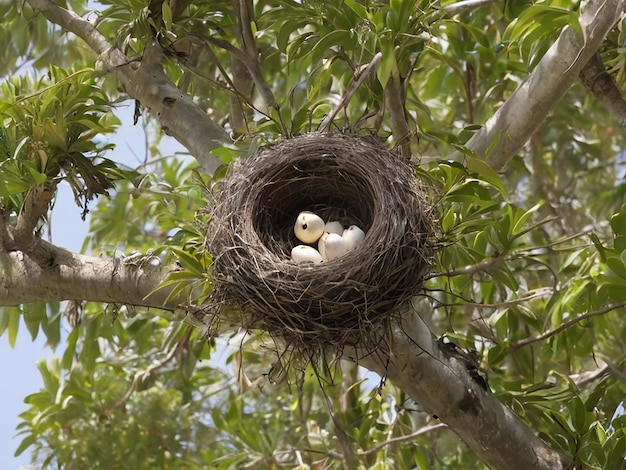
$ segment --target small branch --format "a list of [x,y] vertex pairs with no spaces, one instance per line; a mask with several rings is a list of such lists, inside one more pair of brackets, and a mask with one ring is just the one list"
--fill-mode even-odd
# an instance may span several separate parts
[[411,155],[410,142],[411,132],[407,121],[405,105],[406,100],[403,94],[403,88],[401,78],[397,75],[392,74],[387,82],[385,89],[386,106],[390,114],[392,127],[392,131],[396,144],[400,146],[402,157],[408,160]]
[[602,61],[599,53],[595,53],[591,58],[584,66],[579,75],[582,82],[585,86],[593,95],[606,109],[618,123],[622,128],[626,128],[626,101],[622,93],[613,79],[607,72]]
[[450,17],[458,15],[466,12],[474,10],[493,4],[500,2],[502,0],[465,0],[447,6],[442,8],[445,14]]
[[526,338],[512,344],[510,348],[512,350],[516,350],[533,343],[545,340],[557,334],[586,319],[603,315],[613,310],[624,307],[626,306],[626,301],[617,303],[610,304],[601,309],[585,313],[566,321],[556,328],[548,331],[538,336]]
[[328,131],[334,119],[340,111],[346,107],[356,92],[368,77],[375,73],[379,66],[382,60],[382,53],[378,51],[367,65],[355,71],[353,79],[346,90],[339,103],[332,112],[328,114],[320,124],[318,128],[319,132],[324,132]]
[[554,290],[551,288],[542,288],[530,292],[525,296],[520,298],[502,302],[494,303],[462,302],[464,303],[443,303],[439,302],[437,306],[448,307],[471,307],[481,309],[493,309],[491,310],[513,307],[532,300],[552,295]]
[[34,232],[38,224],[48,211],[56,189],[56,183],[50,183],[43,187],[35,186],[28,191],[15,225],[6,226],[4,219],[0,223],[0,234],[1,248],[6,251],[21,251],[42,268],[50,268],[54,263],[53,253],[42,244],[40,237],[36,236]]
[[[234,4],[238,20],[238,39],[241,47],[245,55],[243,62],[247,67],[254,82],[258,89],[261,96],[268,107],[278,111],[280,108],[271,88],[265,79],[262,68],[259,62],[259,54],[254,35],[251,28],[253,20],[253,8],[252,1],[248,0],[234,0]],[[278,117],[281,121],[282,131],[285,136],[287,133],[287,129],[281,117],[279,112]]]
[[500,262],[505,259],[501,256],[489,258],[483,260],[478,263],[453,270],[441,273],[436,273],[431,275],[426,278],[427,279],[438,277],[452,277],[464,275],[470,275],[485,271],[491,266]]
[[403,436],[392,438],[384,442],[378,444],[370,449],[363,451],[358,452],[358,455],[363,456],[375,453],[387,446],[404,442],[413,440],[419,436],[435,430],[449,427],[445,424],[441,423],[435,425],[423,427],[416,431],[410,434]]
[[[92,23],[85,20],[72,11],[60,7],[50,0],[26,0],[35,10],[39,10],[49,21],[62,27],[84,40],[92,50],[101,55],[107,54],[113,47],[106,37],[99,32]],[[121,62],[114,65],[119,65],[126,62],[126,59]]]
[[42,217],[47,213],[56,189],[56,184],[53,184],[48,187],[33,186],[28,192],[24,201],[20,214],[18,215],[17,222],[13,231],[13,235],[18,243],[23,240],[30,240],[33,236],[33,231]]
[[184,345],[188,344],[193,328],[188,326],[183,337],[176,346],[172,348],[166,356],[160,361],[152,365],[145,370],[137,372],[129,388],[121,399],[102,413],[104,415],[110,414],[113,410],[121,407],[125,405],[133,394],[144,381],[148,379],[157,371],[165,366],[174,359]]

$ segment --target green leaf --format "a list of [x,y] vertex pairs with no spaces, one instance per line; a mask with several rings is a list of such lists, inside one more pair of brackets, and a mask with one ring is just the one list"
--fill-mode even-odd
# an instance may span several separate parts
[[620,212],[617,213],[611,216],[610,220],[610,225],[615,235],[626,235],[626,204],[621,206]]
[[177,256],[180,263],[184,268],[192,273],[197,276],[202,276],[206,274],[206,270],[202,263],[194,256],[184,250],[180,249],[176,247],[171,247],[171,251]]
[[332,49],[338,46],[347,46],[351,42],[350,33],[349,31],[338,29],[330,32],[317,41],[310,51],[311,63],[316,64],[320,63],[322,58]]
[[8,313],[8,327],[7,325],[9,343],[12,348],[16,347],[15,346],[19,328],[19,321],[21,316],[21,312],[16,309],[11,309]]
[[465,163],[469,171],[475,174],[483,180],[490,184],[499,191],[502,195],[506,197],[507,191],[499,175],[489,166],[485,160],[478,157],[465,155]]
[[19,445],[14,454],[15,458],[16,457],[20,456],[23,452],[31,446],[35,444],[36,444],[36,436],[32,434],[29,434],[21,441]]

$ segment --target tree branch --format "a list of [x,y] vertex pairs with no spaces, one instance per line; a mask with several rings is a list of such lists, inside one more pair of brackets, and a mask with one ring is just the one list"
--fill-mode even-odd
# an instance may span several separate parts
[[[278,111],[280,107],[275,97],[271,88],[265,79],[263,74],[263,70],[259,61],[259,54],[254,35],[250,26],[254,20],[254,8],[251,0],[233,0],[234,7],[237,14],[238,24],[237,33],[237,38],[245,55],[244,62],[261,96],[268,107]],[[287,130],[281,118],[280,113],[278,113],[282,128],[283,134],[287,135]]]
[[112,411],[125,405],[131,397],[134,392],[147,380],[151,378],[153,374],[163,368],[177,356],[183,349],[187,347],[193,330],[191,326],[188,326],[183,337],[168,353],[164,358],[145,369],[136,373],[131,384],[123,396],[114,404],[103,412],[102,415],[109,415]]
[[365,81],[368,78],[376,72],[382,60],[382,53],[379,52],[375,54],[370,62],[359,69],[355,70],[353,78],[346,90],[339,103],[323,120],[318,127],[318,131],[322,132],[326,132],[329,130],[333,120],[341,110],[347,107],[350,101],[356,92]]
[[557,334],[586,319],[597,316],[603,315],[613,310],[620,308],[626,307],[626,301],[608,305],[598,310],[579,315],[564,322],[556,328],[548,331],[538,336],[525,338],[512,344],[510,349],[515,350],[519,349],[527,345],[547,339]]
[[[565,27],[558,38],[526,80],[518,88],[504,104],[466,144],[467,148],[478,154],[487,157],[492,167],[497,170],[503,168],[507,163],[522,147],[543,122],[578,76],[581,70],[596,52],[607,34],[614,26],[624,9],[624,0],[589,0],[580,13],[579,20],[583,33],[582,37],[570,27]],[[452,158],[462,158],[460,154],[454,153]]]
[[622,128],[626,128],[626,101],[614,80],[607,72],[602,61],[599,53],[595,53],[585,65],[580,73],[580,78],[582,82],[593,95],[607,110]]
[[442,9],[446,15],[451,17],[486,6],[500,2],[502,0],[465,0],[443,7]]
[[3,236],[2,250],[20,250],[27,255],[41,267],[48,267],[52,264],[49,252],[42,247],[41,240],[34,232],[39,222],[49,209],[51,202],[56,190],[56,183],[49,183],[41,187],[37,186],[32,187],[28,192],[23,203],[21,211],[18,216],[15,226],[2,226]]
[[50,21],[75,34],[86,42],[99,56],[99,61],[106,72],[115,71],[121,86],[131,97],[138,100],[157,120],[164,131],[178,140],[198,161],[208,174],[213,175],[222,164],[220,160],[210,153],[211,149],[221,146],[232,141],[225,130],[209,118],[205,112],[196,105],[190,97],[180,91],[164,72],[160,62],[163,54],[157,51],[161,48],[156,44],[147,47],[142,62],[132,61],[110,43],[106,39],[90,22],[83,19],[74,13],[59,6],[51,0],[27,0],[32,7],[40,12]]
[[459,356],[446,353],[441,343],[434,338],[426,325],[416,312],[407,310],[392,325],[392,332],[387,351],[379,351],[375,354],[364,350],[354,350],[359,364],[387,378],[430,413],[435,415],[461,438],[475,453],[478,458],[492,469],[523,470],[531,468],[535,470],[552,470],[570,468],[570,459],[553,450],[542,441],[489,391],[470,372],[470,364]]
[[439,424],[428,426],[423,427],[414,432],[410,434],[389,439],[376,445],[368,450],[359,452],[358,455],[369,455],[377,452],[387,446],[413,440],[421,435],[425,434],[432,431],[442,428],[447,428],[446,424],[440,423]]
[[157,257],[146,258],[144,263],[129,263],[120,258],[110,259],[97,258],[73,253],[40,240],[41,247],[45,250],[52,262],[50,267],[43,268],[21,251],[0,252],[0,306],[8,306],[37,301],[53,302],[67,300],[85,300],[109,303],[116,303],[173,310],[179,307],[175,299],[167,299],[171,289],[166,288],[150,293],[177,268],[161,265]]
[[385,97],[390,115],[392,127],[392,132],[397,145],[401,147],[401,155],[408,160],[411,156],[410,142],[411,134],[407,120],[405,106],[405,97],[403,96],[403,88],[402,81],[399,75],[391,74],[385,88]]

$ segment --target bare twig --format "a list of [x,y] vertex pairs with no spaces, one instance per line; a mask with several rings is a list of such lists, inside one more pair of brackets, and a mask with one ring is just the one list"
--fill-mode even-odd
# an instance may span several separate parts
[[449,427],[444,423],[440,423],[435,425],[423,427],[414,432],[410,434],[389,439],[365,451],[358,452],[358,455],[362,456],[372,454],[377,452],[387,446],[404,442],[412,440],[419,436],[435,430]]
[[428,279],[436,277],[451,277],[465,275],[470,275],[485,271],[493,265],[504,261],[503,255],[494,257],[487,258],[475,264],[471,265],[445,272],[441,273],[436,273],[429,276]]
[[121,407],[125,405],[133,394],[143,382],[150,378],[153,374],[161,369],[174,359],[184,346],[186,346],[189,341],[193,327],[188,326],[183,337],[174,348],[173,347],[163,359],[143,370],[136,373],[130,386],[126,392],[120,400],[103,412],[103,414],[110,414],[113,410]]
[[389,78],[385,88],[385,96],[391,119],[392,128],[392,132],[397,145],[401,147],[401,154],[405,159],[409,159],[411,155],[410,142],[411,132],[407,120],[405,104],[406,101],[403,92],[404,88],[400,76],[392,74]]
[[566,321],[556,328],[548,331],[538,336],[526,338],[516,342],[511,345],[511,350],[516,350],[533,343],[545,340],[557,334],[586,319],[603,315],[609,312],[626,306],[626,301],[622,302],[610,304],[600,309],[580,315]]
[[446,15],[451,17],[457,15],[470,11],[474,10],[493,4],[500,2],[502,0],[465,0],[443,7],[442,9]]
[[382,52],[377,52],[370,62],[361,68],[355,71],[353,79],[349,85],[339,103],[332,112],[328,114],[320,124],[318,128],[319,131],[324,132],[328,131],[332,122],[339,112],[347,106],[353,96],[366,79],[376,72],[382,60]]
[[448,307],[471,307],[481,309],[489,309],[493,310],[498,309],[513,307],[535,299],[545,297],[553,294],[554,290],[551,288],[542,288],[536,290],[530,291],[526,296],[506,301],[495,303],[461,302],[463,303],[438,303],[439,306]]

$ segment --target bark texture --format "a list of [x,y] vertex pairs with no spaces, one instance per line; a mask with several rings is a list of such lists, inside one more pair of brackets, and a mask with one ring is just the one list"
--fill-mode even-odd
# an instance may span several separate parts
[[559,37],[529,76],[502,106],[465,145],[477,155],[486,157],[493,168],[498,170],[504,167],[510,159],[518,153],[575,81],[583,68],[596,52],[609,31],[613,28],[624,10],[624,0],[589,0],[582,8],[579,20],[583,33],[583,37],[569,27],[564,28]]
[[480,460],[493,469],[520,470],[554,470],[571,468],[572,463],[569,458],[553,450],[542,441],[491,393],[472,362],[455,346],[438,341],[415,311],[407,310],[394,326],[388,356],[384,354],[362,354],[359,364],[389,379],[427,411],[449,426],[475,453]]
[[151,256],[107,259],[76,254],[41,241],[43,248],[48,251],[49,266],[42,266],[21,251],[0,252],[0,306],[8,306],[39,301],[85,300],[108,303],[115,303],[175,310],[176,304],[174,300],[167,300],[170,289],[161,289],[151,294],[154,289],[167,278],[168,274],[177,268],[162,265],[159,259]]

